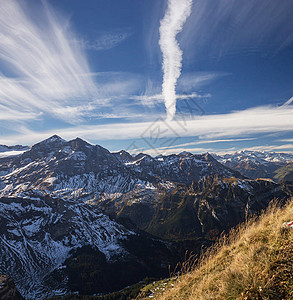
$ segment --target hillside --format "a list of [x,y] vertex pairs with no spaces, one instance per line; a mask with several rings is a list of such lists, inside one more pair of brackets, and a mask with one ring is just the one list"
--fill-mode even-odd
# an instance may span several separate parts
[[[292,221],[293,211],[293,198],[284,208],[277,208],[276,205],[271,207],[257,220],[251,220],[246,224],[231,232],[228,238],[224,238],[215,246],[202,258],[194,269],[181,276],[177,279],[167,281],[151,286],[146,287],[140,298],[150,294],[151,290],[157,290],[151,297],[158,300],[167,299],[274,299],[292,299],[293,295],[293,280],[292,276],[293,272],[293,235],[292,230],[284,230],[282,226],[284,222]],[[189,266],[193,262],[188,262]]]
[[[134,195],[127,194],[123,196],[120,205],[121,209],[116,211],[119,217],[128,218],[141,229],[161,238],[168,239],[189,239],[197,237],[202,237],[214,240],[221,232],[226,231],[245,220],[248,215],[256,214],[268,206],[271,200],[275,198],[286,201],[290,192],[286,190],[271,180],[267,180],[263,179],[253,180],[233,178],[225,178],[215,175],[206,177],[188,187],[181,185],[166,193],[162,193],[158,201],[151,200],[147,201],[133,201]],[[117,206],[117,201],[112,204]],[[103,205],[99,205],[103,210]]]
[[293,181],[293,163],[290,163],[285,166],[280,168],[275,171],[275,178],[279,181]]

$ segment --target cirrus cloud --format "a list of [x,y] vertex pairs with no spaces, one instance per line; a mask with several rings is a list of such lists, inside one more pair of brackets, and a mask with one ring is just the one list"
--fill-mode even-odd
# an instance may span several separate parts
[[187,120],[178,120],[168,121],[164,120],[163,116],[152,122],[121,123],[98,125],[85,125],[75,126],[58,130],[41,132],[35,132],[30,130],[24,129],[20,135],[11,136],[8,138],[3,137],[0,141],[0,143],[7,143],[11,144],[18,143],[33,143],[54,134],[60,135],[66,139],[71,139],[77,136],[92,141],[134,139],[151,138],[154,127],[159,128],[159,132],[164,132],[164,138],[181,137],[198,137],[206,139],[241,139],[242,137],[251,138],[260,134],[265,134],[272,133],[281,134],[288,133],[293,131],[293,105],[285,107],[264,106],[225,114],[211,115],[206,115]]
[[66,119],[66,115],[58,113],[65,107],[80,106],[80,102],[85,102],[97,95],[97,88],[91,76],[86,76],[90,71],[86,58],[81,48],[77,46],[73,47],[70,42],[74,36],[69,23],[65,18],[56,15],[46,3],[38,8],[38,21],[32,18],[31,7],[26,6],[27,2],[0,0],[0,59],[5,65],[6,74],[0,74],[0,104],[4,107],[4,111],[16,111],[14,121],[18,118],[22,119],[21,113],[30,112],[27,116],[42,112]]
[[73,43],[76,43],[86,50],[90,50],[99,51],[108,50],[114,48],[130,37],[133,33],[131,29],[117,29],[108,32],[102,33],[96,40],[92,41],[80,39],[81,40],[74,40]]

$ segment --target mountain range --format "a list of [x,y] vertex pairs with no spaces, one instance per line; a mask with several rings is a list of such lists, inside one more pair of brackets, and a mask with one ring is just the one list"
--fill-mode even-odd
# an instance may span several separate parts
[[284,179],[276,175],[280,172],[278,170],[283,168],[287,166],[290,162],[293,162],[293,154],[285,153],[281,153],[258,151],[253,151],[243,150],[232,154],[228,154],[220,155],[213,154],[213,157],[226,166],[238,171],[242,174],[248,177],[253,179],[260,178],[269,178],[277,180]]
[[[222,156],[185,153],[153,157],[142,153],[133,156],[125,151],[112,153],[103,147],[91,144],[79,138],[68,142],[55,135],[30,147],[20,146],[13,147],[1,146],[6,152],[21,151],[0,158],[0,273],[11,276],[22,295],[28,299],[39,299],[76,292],[88,295],[115,291],[148,277],[159,278],[168,274],[178,261],[184,260],[185,251],[189,250],[199,255],[203,247],[209,246],[224,232],[267,207],[273,199],[278,198],[280,203],[285,203],[292,193],[290,162],[293,156],[289,154],[254,152],[242,152]],[[278,183],[274,174],[279,174],[281,168],[286,168],[286,176]]]

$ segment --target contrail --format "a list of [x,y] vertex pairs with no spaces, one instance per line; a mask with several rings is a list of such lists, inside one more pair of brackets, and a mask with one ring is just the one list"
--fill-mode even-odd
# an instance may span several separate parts
[[177,34],[182,30],[183,26],[191,12],[192,0],[168,0],[168,6],[165,15],[160,24],[160,38],[159,43],[163,56],[163,63],[162,67],[164,74],[162,88],[162,94],[164,98],[167,115],[167,120],[172,120],[176,112],[176,83],[181,73],[182,61],[182,51],[176,38]]
[[293,97],[292,97],[281,106],[284,107],[288,106],[293,103]]

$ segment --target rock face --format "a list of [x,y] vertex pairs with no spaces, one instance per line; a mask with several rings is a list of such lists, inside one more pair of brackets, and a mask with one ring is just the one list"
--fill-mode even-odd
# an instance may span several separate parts
[[286,153],[275,153],[255,151],[246,151],[235,152],[234,154],[217,155],[213,155],[217,160],[226,166],[234,170],[238,171],[242,174],[252,179],[263,178],[269,178],[274,179],[276,174],[276,170],[284,166],[293,161],[293,155]]
[[23,299],[23,298],[17,289],[12,278],[6,275],[0,275],[0,299],[11,300],[19,300]]
[[99,146],[93,146],[80,139],[76,139],[70,142],[66,142],[57,136],[52,137],[35,145],[28,151],[16,158],[9,158],[0,160],[2,174],[7,174],[2,179],[2,196],[9,195],[19,195],[23,192],[33,189],[44,192],[43,193],[76,199],[80,197],[95,197],[103,193],[109,194],[122,193],[130,189],[133,185],[142,182],[128,171],[124,165],[118,163],[115,157],[107,150]]

